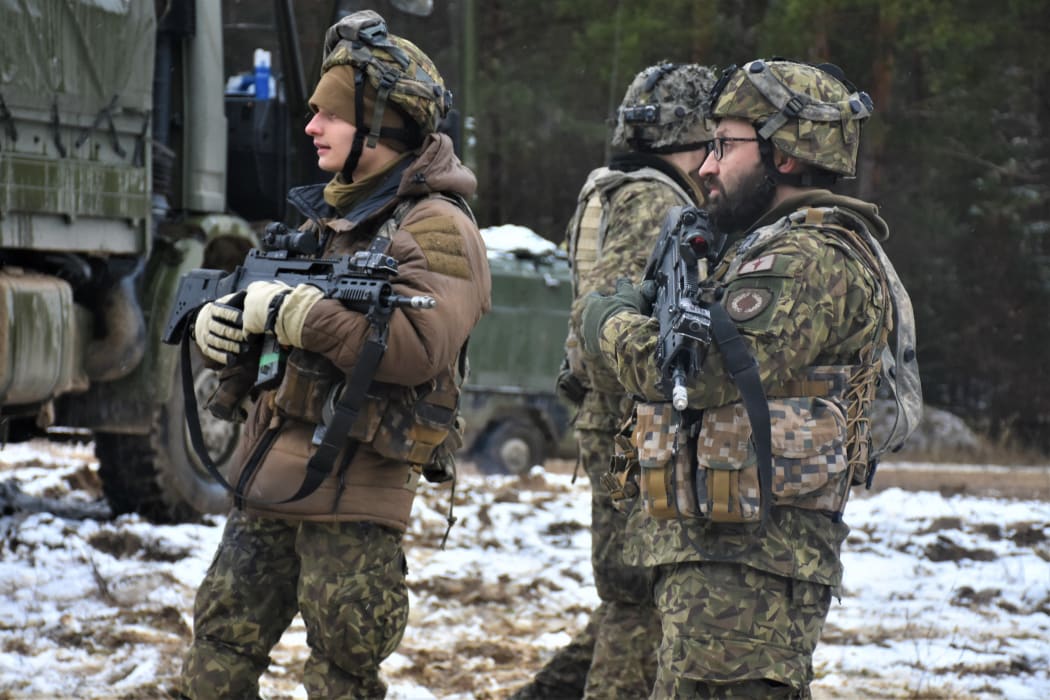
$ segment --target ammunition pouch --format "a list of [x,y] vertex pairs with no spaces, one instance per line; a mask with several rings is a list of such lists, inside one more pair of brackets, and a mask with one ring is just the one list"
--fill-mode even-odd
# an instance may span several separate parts
[[419,465],[429,464],[437,449],[443,445],[456,424],[459,389],[449,371],[435,379],[407,391],[407,401],[392,401],[387,407],[372,442],[372,449],[386,457]]
[[[462,429],[456,432],[459,389],[451,372],[445,372],[429,382],[412,388],[373,381],[348,438],[367,444],[381,456],[397,461],[428,466],[440,448],[445,448],[441,458],[447,462],[462,443]],[[330,361],[318,354],[295,349],[288,356],[284,378],[275,396],[275,405],[282,414],[311,424],[329,425],[336,403],[344,390],[344,377]],[[444,473],[445,468],[438,468],[436,474]]]
[[[637,405],[633,439],[638,452],[640,492],[646,511],[656,519],[697,518],[716,523],[757,523],[762,519],[757,460],[747,412],[740,402],[703,411],[696,421],[683,421],[669,403],[645,403]],[[844,508],[855,472],[849,455],[866,454],[867,436],[866,423],[847,422],[847,395],[853,394],[849,383],[856,378],[855,367],[811,367],[806,380],[790,383],[777,392],[794,394],[768,400],[772,420],[771,445],[773,467],[772,488],[774,504],[820,511],[837,516]]]
[[[774,503],[838,513],[844,505],[849,482],[845,450],[846,426],[845,415],[841,408],[827,399],[803,397],[770,400],[770,412],[775,418],[771,435],[773,466],[772,490]],[[701,420],[696,447],[697,460],[693,488],[695,499],[687,505],[690,513],[717,522],[756,522],[761,518],[757,466],[747,417],[742,405],[732,404],[705,412]]]
[[676,473],[680,472],[677,463],[683,450],[679,449],[681,420],[670,403],[638,403],[635,409],[635,421],[632,438],[635,446],[639,468],[639,478],[640,496],[646,512],[654,518],[663,519],[676,518],[679,514],[675,492]]
[[[287,358],[284,378],[275,395],[275,405],[282,415],[315,425],[327,425],[331,421],[335,403],[341,395],[344,386],[343,377],[331,362],[321,355],[294,348]],[[388,393],[380,390],[386,385],[373,383],[349,434],[349,439],[364,443],[371,443],[378,430],[390,400]]]

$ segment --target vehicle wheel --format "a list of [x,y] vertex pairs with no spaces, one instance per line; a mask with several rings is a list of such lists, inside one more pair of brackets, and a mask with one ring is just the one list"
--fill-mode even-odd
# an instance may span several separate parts
[[496,424],[483,436],[474,456],[477,468],[484,474],[520,474],[526,472],[535,464],[543,464],[547,457],[546,438],[539,428],[523,421],[514,420]]
[[[152,435],[104,433],[96,435],[96,452],[103,489],[114,515],[135,512],[154,522],[163,523],[194,521],[202,514],[227,512],[229,505],[227,492],[204,468],[192,447],[184,417],[185,412],[180,373],[177,367],[172,395],[167,404],[159,405],[155,410]],[[194,361],[194,384],[203,436],[213,462],[225,474],[240,436],[240,425],[217,419],[201,407],[215,388],[218,374]]]

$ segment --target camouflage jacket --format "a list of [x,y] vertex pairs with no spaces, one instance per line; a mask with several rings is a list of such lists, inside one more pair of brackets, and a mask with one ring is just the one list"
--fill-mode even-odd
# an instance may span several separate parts
[[[880,294],[876,273],[851,253],[846,242],[831,232],[795,225],[786,215],[807,207],[841,207],[863,218],[872,233],[882,238],[889,230],[873,205],[818,189],[783,202],[759,221],[752,233],[734,244],[710,277],[722,292],[721,301],[759,365],[762,382],[768,395],[777,394],[777,388],[802,377],[807,368],[819,365],[847,365],[859,362],[859,352],[878,335],[887,302]],[[631,515],[626,561],[646,565],[702,560],[735,561],[783,576],[837,586],[841,581],[840,547],[849,527],[818,512],[788,507],[776,507],[762,536],[750,525],[711,525],[700,519],[656,521],[637,508]],[[667,400],[657,386],[660,374],[655,359],[658,322],[642,315],[621,311],[602,326],[601,349],[625,389],[652,402]],[[725,371],[723,359],[714,345],[709,351],[701,375],[691,377],[688,386],[691,409],[711,409],[740,401],[737,388]],[[762,227],[782,229],[774,236],[757,238]]]
[[[611,166],[593,170],[580,193],[578,207],[569,224],[566,237],[573,266],[574,300],[569,321],[570,331],[565,345],[574,372],[588,390],[575,420],[576,429],[615,431],[630,408],[623,389],[600,356],[583,354],[582,347],[575,348],[579,336],[584,297],[591,292],[613,293],[617,279],[624,278],[639,281],[668,209],[675,206],[694,205],[702,198],[698,189],[680,170],[653,155],[630,153],[613,159]],[[585,210],[593,197],[600,197],[601,209],[597,240],[590,242],[592,259],[584,263],[580,237]],[[580,355],[580,361],[572,357],[574,351]]]

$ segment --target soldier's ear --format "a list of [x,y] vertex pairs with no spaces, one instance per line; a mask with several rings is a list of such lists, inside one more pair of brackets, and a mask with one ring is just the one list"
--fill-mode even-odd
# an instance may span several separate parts
[[793,174],[800,173],[805,168],[805,164],[801,161],[794,157],[786,154],[778,149],[774,150],[774,163],[779,173],[786,174]]

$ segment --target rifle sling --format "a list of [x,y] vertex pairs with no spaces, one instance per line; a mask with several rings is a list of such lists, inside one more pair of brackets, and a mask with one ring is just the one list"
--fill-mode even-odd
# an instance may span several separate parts
[[[388,326],[392,309],[380,309],[377,304],[367,315],[370,325],[369,336],[362,348],[357,361],[339,399],[334,406],[333,417],[327,426],[318,426],[322,433],[320,444],[306,465],[306,473],[300,487],[293,495],[273,504],[284,504],[305,498],[314,492],[332,472],[337,458],[345,447],[346,451],[340,463],[340,490],[347,469],[357,450],[358,442],[349,440],[349,435],[364,404],[370,386],[387,347]],[[370,252],[385,253],[391,241],[382,229],[373,239],[369,247]],[[333,513],[341,494],[337,492],[333,506]]]
[[758,364],[747,348],[735,325],[721,304],[715,303],[709,306],[712,335],[723,356],[726,367],[739,392],[749,420],[756,453],[760,496],[761,520],[764,525],[772,504],[772,476],[771,421],[768,403],[761,381]]
[[181,381],[184,398],[185,421],[191,444],[201,463],[212,477],[227,491],[237,496],[237,489],[229,484],[212,460],[204,441],[201,429],[191,366],[190,345],[190,335],[187,330],[183,335],[180,349]]
[[269,429],[245,465],[240,481],[236,487],[230,484],[212,460],[204,441],[201,429],[191,366],[189,332],[183,336],[180,349],[181,381],[184,398],[185,421],[191,444],[201,464],[213,479],[234,496],[234,503],[237,508],[243,508],[246,504],[263,506],[281,503],[286,501],[259,501],[246,498],[242,490],[263,457],[272,445],[278,433],[276,428]]
[[304,479],[296,493],[278,503],[286,503],[302,499],[314,492],[332,472],[336,459],[345,446],[349,451],[340,469],[345,469],[357,448],[357,441],[350,442],[349,435],[364,403],[373,378],[386,349],[386,324],[380,329],[373,326],[372,333],[362,348],[352,373],[339,399],[335,404],[332,419],[324,429],[320,445],[307,463]]

